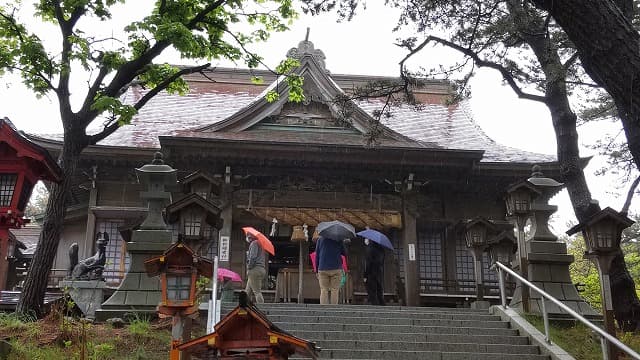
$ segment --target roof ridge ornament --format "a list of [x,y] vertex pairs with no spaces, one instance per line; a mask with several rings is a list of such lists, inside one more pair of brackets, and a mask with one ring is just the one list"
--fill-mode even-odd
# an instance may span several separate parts
[[298,46],[292,48],[287,52],[286,56],[290,58],[294,58],[300,60],[305,56],[310,56],[316,60],[323,70],[327,73],[330,73],[326,68],[325,60],[326,58],[322,50],[318,49],[315,49],[314,44],[308,40],[310,31],[310,27],[307,27],[306,35],[304,40],[298,43]]

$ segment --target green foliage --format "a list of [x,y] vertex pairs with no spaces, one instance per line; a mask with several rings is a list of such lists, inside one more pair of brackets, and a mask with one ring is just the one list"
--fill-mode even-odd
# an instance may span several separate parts
[[27,324],[23,321],[22,317],[17,314],[13,313],[4,313],[0,312],[0,328],[11,331],[14,330],[21,330],[27,328]]
[[[592,306],[597,310],[600,311],[602,307],[600,289],[600,281],[597,267],[590,261],[583,258],[585,251],[585,244],[581,234],[573,238],[568,240],[568,253],[575,256],[575,261],[569,267],[570,273],[573,283],[582,285],[582,289],[581,296]],[[627,241],[621,245],[628,271],[635,283],[640,282],[640,254],[639,250],[640,244],[635,239],[635,230],[630,230],[626,236]],[[636,288],[636,292],[640,297],[640,289]]]
[[[592,336],[592,330],[581,324],[574,325],[557,323],[550,323],[550,337],[551,341],[567,351],[576,359],[585,360],[598,360],[602,359],[602,354],[599,341]],[[525,319],[537,328],[540,332],[544,333],[544,325],[542,317],[528,314],[524,315]]]
[[[278,75],[285,75],[285,81],[288,86],[288,99],[290,102],[299,103],[305,100],[303,88],[304,78],[300,75],[295,74],[295,70],[300,66],[300,62],[296,59],[292,58],[287,58],[278,65],[275,70]],[[277,90],[270,90],[266,95],[266,100],[269,102],[273,102],[278,100],[280,96]]]
[[127,329],[129,333],[135,337],[139,337],[140,338],[148,336],[151,332],[152,329],[149,320],[142,318],[136,318],[131,321]]
[[588,303],[598,311],[602,309],[602,304],[600,290],[600,283],[597,268],[590,260],[582,258],[586,250],[584,241],[581,235],[580,235],[568,241],[568,253],[574,256],[575,260],[569,267],[571,278],[574,284],[579,284],[579,288],[582,290],[580,294],[585,300]]
[[115,353],[116,347],[112,344],[106,343],[97,344],[90,347],[92,351],[89,356],[89,360],[96,360],[107,359],[111,357]]
[[49,196],[49,192],[48,191],[42,182],[38,182],[34,187],[30,200],[26,207],[25,212],[25,217],[32,218],[45,212]]
[[7,360],[22,360],[26,359],[33,360],[69,360],[69,355],[55,347],[46,347],[40,346],[36,343],[28,342],[24,342],[12,340],[11,343],[12,347],[12,351],[9,355]]
[[[227,59],[244,62],[250,67],[258,66],[263,58],[247,50],[250,44],[267,40],[271,33],[287,30],[289,25],[297,16],[291,0],[240,0],[217,2],[206,0],[178,0],[156,1],[152,12],[123,28],[126,39],[108,39],[95,36],[87,25],[109,24],[114,6],[134,5],[134,0],[90,0],[36,1],[32,14],[38,20],[51,23],[60,31],[62,41],[57,48],[43,42],[18,15],[26,12],[21,10],[30,4],[17,0],[0,1],[0,75],[6,72],[18,72],[24,83],[40,97],[52,93],[59,98],[61,104],[70,104],[69,80],[72,74],[87,76],[88,92],[73,96],[86,96],[81,109],[74,112],[69,105],[61,110],[62,120],[67,126],[76,121],[84,131],[94,119],[105,123],[102,137],[106,137],[118,127],[129,123],[140,107],[144,106],[148,99],[135,104],[123,104],[120,99],[123,92],[134,83],[139,83],[154,94],[161,90],[184,95],[189,89],[178,73],[181,69],[164,64],[153,64],[153,60],[170,46],[175,49],[186,59]],[[299,100],[303,97],[298,87],[299,80],[291,79],[292,90],[291,100]]]

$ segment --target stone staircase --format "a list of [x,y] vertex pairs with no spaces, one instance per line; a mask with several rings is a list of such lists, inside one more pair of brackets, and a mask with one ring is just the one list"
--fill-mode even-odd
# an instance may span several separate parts
[[[451,360],[455,359],[482,360],[549,360],[548,356],[541,355],[539,347],[531,344],[527,337],[521,335],[506,322],[484,310],[445,308],[354,305],[331,305],[280,303],[266,303],[259,306],[272,322],[289,333],[314,342],[323,349],[320,353],[321,359],[358,359]],[[233,303],[223,305],[222,314],[230,312]]]

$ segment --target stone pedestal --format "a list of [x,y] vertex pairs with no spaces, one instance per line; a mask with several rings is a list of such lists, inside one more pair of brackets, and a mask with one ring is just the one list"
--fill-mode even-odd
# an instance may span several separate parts
[[114,317],[122,317],[126,313],[146,314],[151,315],[155,314],[156,306],[161,302],[161,290],[159,278],[155,277],[151,278],[147,276],[143,262],[150,258],[162,255],[171,244],[171,232],[167,230],[135,230],[132,235],[132,241],[127,243],[126,248],[131,258],[130,267],[118,289],[102,304],[102,308],[96,312],[96,319],[102,321]]
[[106,282],[99,280],[67,280],[59,282],[59,287],[67,291],[75,303],[87,318],[94,319],[96,311],[100,309],[103,301],[104,288],[106,287]]
[[[572,255],[567,254],[566,244],[558,241],[544,241],[530,240],[525,242],[528,262],[528,280],[578,313],[586,317],[598,317],[599,313],[583,300],[571,280],[569,272],[569,265],[575,260]],[[542,298],[536,291],[530,290],[529,309],[531,313],[542,314]],[[519,283],[514,292],[510,306],[522,311],[523,307],[520,284]],[[556,305],[547,300],[546,305],[547,312],[552,316],[558,318],[569,316]]]

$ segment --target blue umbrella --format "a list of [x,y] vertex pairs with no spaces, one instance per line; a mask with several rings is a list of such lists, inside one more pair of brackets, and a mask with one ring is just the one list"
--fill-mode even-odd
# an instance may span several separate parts
[[348,224],[335,220],[334,221],[324,222],[319,223],[316,229],[320,236],[331,239],[337,241],[341,241],[347,238],[355,238],[355,229],[352,225]]
[[394,249],[388,237],[384,234],[376,230],[371,229],[367,229],[357,233],[359,236],[370,239],[370,240],[375,242],[382,246],[392,250]]

